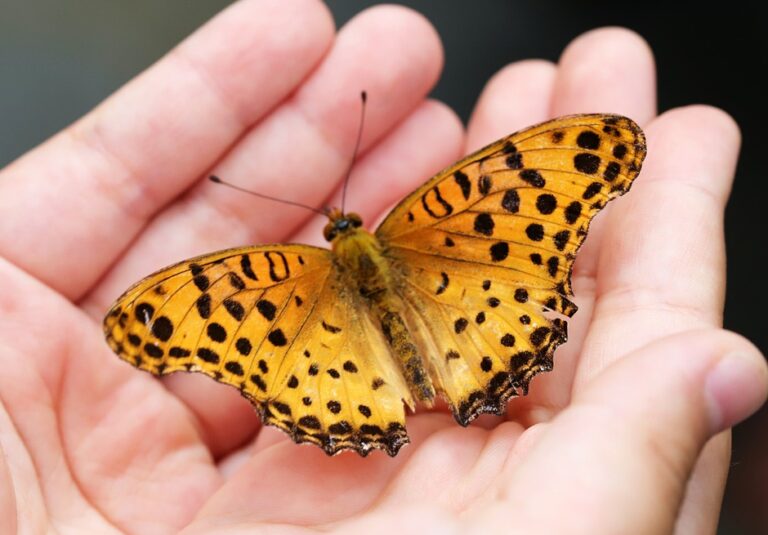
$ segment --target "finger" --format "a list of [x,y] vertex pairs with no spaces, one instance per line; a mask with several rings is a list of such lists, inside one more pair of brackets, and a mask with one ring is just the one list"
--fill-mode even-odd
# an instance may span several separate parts
[[[435,173],[460,158],[464,143],[464,132],[460,120],[450,108],[438,101],[426,101],[372,151],[365,155],[355,166],[350,176],[345,209],[359,214],[367,228],[373,229],[378,218],[397,202],[410,193]],[[328,246],[322,235],[322,229],[329,219],[324,216],[316,216],[293,237],[292,241],[322,246]],[[333,196],[329,206],[341,206],[341,185]]]
[[[656,84],[654,58],[648,45],[638,34],[623,28],[610,27],[590,31],[575,39],[565,50],[558,65],[558,74],[554,89],[551,112],[553,116],[581,113],[605,112],[621,114],[631,118],[643,126],[656,115]],[[588,299],[596,265],[597,253],[601,246],[605,214],[600,214],[590,227],[589,236],[581,250],[574,266],[573,280],[576,295],[582,299],[577,302],[582,310],[580,322],[589,317],[585,300]],[[613,210],[618,201],[611,204],[605,212]],[[580,334],[586,330],[576,329]]]
[[486,85],[478,101],[468,124],[467,149],[468,153],[523,128],[546,120],[549,116],[553,90],[557,73],[556,68],[552,63],[541,60],[529,60],[518,62],[505,67],[493,76]]
[[[488,521],[514,507],[517,527],[523,532],[557,533],[563,531],[565,521],[569,533],[620,533],[630,526],[638,533],[670,533],[675,525],[687,480],[703,446],[710,437],[744,419],[764,402],[768,391],[768,372],[764,358],[756,348],[740,337],[723,331],[710,330],[689,332],[669,337],[642,348],[616,363],[576,396],[571,406],[554,420],[522,462],[509,468],[502,476],[501,502],[490,515],[484,512],[480,516]],[[547,512],[575,509],[580,512],[565,519]]]
[[[407,8],[383,6],[367,10],[350,21],[340,32],[328,56],[293,98],[285,102],[246,136],[215,168],[216,174],[240,185],[260,193],[320,207],[335,188],[349,166],[360,117],[360,88],[366,88],[369,96],[362,150],[366,151],[417,107],[436,80],[442,63],[442,52],[438,36],[426,20]],[[279,242],[291,235],[311,212],[242,194],[205,181],[152,223],[93,294],[102,305],[114,298],[129,284],[142,275],[181,259],[236,245]],[[391,43],[385,48],[380,46],[381,42]]]
[[[657,338],[686,329],[717,326],[722,323],[725,265],[722,218],[731,184],[739,146],[739,131],[731,119],[718,110],[697,106],[667,112],[648,126],[649,153],[643,171],[632,191],[623,201],[623,211],[609,214],[597,268],[599,275],[596,305],[592,327],[595,335],[588,338],[575,386],[577,390],[610,362],[636,347]],[[716,437],[704,452],[692,477],[680,521],[692,526],[715,522],[717,511],[710,506],[720,501],[728,466],[728,437]]]
[[561,56],[558,66],[558,74],[554,87],[551,114],[555,116],[578,113],[590,113],[601,112],[622,114],[632,118],[640,124],[646,124],[656,113],[655,67],[652,53],[647,43],[637,34],[624,28],[608,27],[587,32],[570,43]]
[[332,39],[333,25],[326,7],[314,0],[285,3],[278,0],[238,2],[210,22],[155,65],[77,123],[10,166],[0,176],[0,254],[74,300],[96,281],[154,213],[201,175],[251,125],[286,96],[320,60]]
[[731,454],[731,431],[727,430],[711,438],[702,451],[697,460],[691,475],[687,483],[683,500],[678,517],[675,533],[686,534],[713,533],[718,525],[729,468],[729,462]]
[[[248,458],[199,512],[197,518],[201,526],[220,525],[222,518],[236,518],[240,524],[266,523],[273,525],[327,525],[341,522],[379,506],[389,495],[402,496],[401,489],[391,490],[396,480],[408,478],[402,473],[406,468],[420,463],[414,458],[422,455],[421,448],[414,445],[434,441],[434,450],[438,450],[439,437],[449,425],[452,430],[456,426],[449,415],[419,414],[409,420],[409,432],[413,445],[403,448],[395,458],[389,458],[381,452],[374,452],[364,458],[352,452],[344,452],[330,458],[317,447],[298,447],[289,440],[284,439],[266,448],[256,447],[253,455]],[[451,451],[474,452],[482,448],[483,439],[452,447]],[[470,456],[462,457],[461,465],[470,464]],[[307,507],[321,501],[324,507]],[[285,499],[286,492],[290,493],[291,499]]]
[[[653,338],[687,329],[721,325],[725,279],[723,217],[739,150],[739,130],[731,118],[718,110],[701,105],[666,112],[648,127],[648,157],[640,177],[622,206],[622,212],[610,214],[598,265],[600,275],[597,289],[597,300],[592,328],[602,334],[587,351],[593,363],[584,369],[580,379],[586,380],[607,362]],[[614,341],[604,345],[605,339]]]
[[[194,428],[189,412],[148,375],[136,373],[112,356],[92,323],[72,304],[12,264],[0,258],[0,278],[12,291],[0,292],[0,370],[0,395],[4,409],[8,411],[13,429],[8,438],[0,431],[3,448],[15,454],[12,475],[22,475],[22,485],[29,483],[30,494],[22,496],[25,507],[44,507],[54,524],[79,518],[98,523],[106,517],[113,527],[128,532],[166,531],[175,532],[188,523],[204,500],[221,484],[220,476]],[[34,482],[23,472],[32,464]],[[0,409],[0,430],[8,427]],[[12,436],[18,434],[21,444]]]

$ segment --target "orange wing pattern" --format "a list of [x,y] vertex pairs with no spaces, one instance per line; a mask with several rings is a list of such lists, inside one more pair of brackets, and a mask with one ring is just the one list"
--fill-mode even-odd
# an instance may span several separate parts
[[109,346],[123,359],[158,376],[180,371],[200,372],[236,388],[255,405],[264,423],[276,426],[287,432],[296,442],[313,442],[331,454],[348,447],[365,456],[372,448],[383,449],[393,456],[406,441],[403,400],[413,403],[399,371],[387,363],[388,348],[381,334],[340,283],[329,250],[305,246],[278,245],[227,250],[180,263],[147,277],[120,297],[105,319],[104,328]]
[[425,355],[431,355],[431,367],[460,424],[465,425],[482,412],[501,413],[509,396],[527,391],[529,380],[540,371],[551,369],[553,352],[566,338],[566,322],[550,318],[549,310],[571,317],[577,308],[569,299],[572,294],[570,275],[575,255],[585,238],[592,218],[612,199],[628,191],[641,166],[646,151],[644,135],[636,124],[625,117],[598,114],[565,117],[531,127],[494,143],[446,169],[402,201],[375,231],[396,268],[404,273],[398,291],[411,308],[410,326],[420,341]]

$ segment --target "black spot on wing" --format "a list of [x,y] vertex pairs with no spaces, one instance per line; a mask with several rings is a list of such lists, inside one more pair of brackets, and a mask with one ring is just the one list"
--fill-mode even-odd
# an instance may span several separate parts
[[490,247],[490,251],[491,259],[496,262],[502,261],[508,257],[509,253],[509,247],[508,243],[504,242],[497,242]]
[[244,307],[240,303],[233,299],[228,298],[223,301],[224,307],[231,316],[238,321],[242,321],[245,314]]
[[219,355],[214,351],[210,349],[202,347],[197,348],[197,357],[206,362],[214,364],[218,364],[220,360]]
[[321,324],[324,330],[330,333],[335,334],[343,330],[339,327],[332,325],[328,323],[323,320]]
[[210,282],[207,276],[202,274],[194,277],[193,281],[196,287],[202,292],[206,291],[209,288]]
[[602,189],[603,185],[598,182],[593,182],[587,187],[582,195],[582,199],[588,200],[598,194]]
[[137,320],[144,324],[148,324],[151,319],[154,315],[155,311],[154,307],[148,303],[140,303],[135,309],[134,313]]
[[480,213],[475,217],[474,224],[474,230],[479,233],[488,236],[492,236],[495,224],[491,214],[485,213]]
[[144,350],[149,357],[156,358],[162,358],[165,352],[158,346],[154,344],[150,343],[146,343],[144,346]]
[[527,170],[520,171],[519,175],[522,180],[536,188],[541,188],[545,186],[546,182],[542,175],[537,170],[531,169],[525,169]]
[[487,175],[482,175],[478,180],[478,191],[483,195],[487,195],[490,191],[492,187],[492,180],[491,176]]
[[460,334],[465,330],[469,323],[467,319],[465,318],[458,318],[454,323],[454,329],[456,334]]
[[501,206],[507,211],[511,213],[516,213],[519,211],[520,203],[520,197],[517,191],[512,189],[506,191],[502,199]]
[[[269,265],[269,271],[270,279],[275,282],[280,282],[285,280],[290,277],[290,270],[287,259],[283,253],[279,251],[266,251],[264,255]],[[273,257],[273,256],[277,258],[277,263]]]
[[620,174],[621,170],[621,166],[616,162],[611,161],[607,164],[603,174],[603,177],[606,181],[611,182]]
[[460,188],[463,196],[465,200],[468,200],[471,193],[471,183],[467,175],[459,170],[454,173],[454,179],[457,184]]
[[224,327],[218,323],[212,322],[207,326],[206,331],[209,338],[214,341],[220,343],[225,341],[227,337],[227,333]]
[[260,299],[256,304],[256,308],[261,315],[266,319],[270,321],[274,320],[276,313],[277,308],[271,301],[264,299]]
[[567,223],[572,224],[576,222],[581,215],[582,207],[581,203],[577,201],[573,201],[565,208],[565,218]]
[[241,277],[239,277],[235,272],[228,272],[228,276],[230,284],[233,288],[237,290],[241,290],[245,289],[245,284]]
[[537,223],[532,223],[527,226],[526,230],[526,234],[530,240],[535,241],[541,241],[544,236],[544,229],[542,225]]
[[224,366],[226,370],[234,375],[240,376],[244,376],[244,371],[242,365],[236,361],[227,361]]
[[167,342],[171,337],[173,333],[174,329],[173,325],[171,321],[168,317],[164,316],[159,316],[152,324],[151,331],[154,336],[162,341]]
[[598,171],[600,163],[600,158],[594,154],[588,153],[578,153],[574,158],[574,167],[580,172],[591,175],[596,173]]
[[249,278],[256,281],[258,278],[255,273],[254,273],[249,255],[243,254],[240,262],[241,268],[244,275]]
[[248,356],[252,349],[252,344],[248,339],[244,337],[240,337],[236,342],[235,346],[237,350],[240,354],[244,356]]
[[578,146],[584,149],[595,150],[599,149],[600,143],[600,136],[594,132],[590,130],[585,130],[579,134],[576,141]]
[[188,350],[177,346],[174,346],[169,349],[168,354],[170,357],[179,358],[189,357],[192,353]]
[[196,300],[196,307],[199,314],[203,319],[209,319],[211,312],[211,298],[210,294],[204,293]]
[[536,201],[536,205],[537,209],[541,214],[548,215],[552,213],[556,209],[557,205],[557,200],[555,196],[551,194],[548,193],[539,195]]
[[567,244],[570,238],[570,231],[566,230],[562,230],[555,234],[553,240],[555,245],[558,250],[563,251]]
[[279,347],[287,345],[287,340],[282,330],[283,329],[278,328],[270,332],[267,338],[272,345]]
[[442,294],[447,288],[449,284],[450,280],[446,272],[441,272],[441,281],[436,291],[436,295]]
[[[445,217],[453,213],[453,206],[444,199],[439,191],[438,186],[435,186],[423,194],[421,198],[422,205],[425,211],[433,218],[438,219]],[[435,206],[431,207],[427,197],[430,193],[434,194],[435,201],[440,205],[439,209]],[[437,209],[437,211],[435,211],[431,208]]]
[[523,168],[523,163],[522,154],[518,152],[509,155],[506,159],[506,164],[508,168],[515,170]]

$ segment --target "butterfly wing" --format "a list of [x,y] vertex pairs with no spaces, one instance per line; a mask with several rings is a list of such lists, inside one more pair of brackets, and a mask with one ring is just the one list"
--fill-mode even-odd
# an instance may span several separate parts
[[540,371],[551,369],[553,352],[566,338],[566,321],[551,318],[547,310],[571,317],[577,308],[569,299],[572,294],[570,275],[575,255],[585,238],[591,219],[612,199],[628,191],[641,166],[646,151],[644,135],[634,122],[621,116],[596,114],[564,117],[534,126],[491,144],[445,170],[403,200],[382,223],[375,233],[403,275],[399,293],[410,309],[410,323],[425,350],[439,387],[451,405],[457,420],[464,425],[483,412],[503,412],[507,399],[519,391],[525,394],[530,379]]
[[179,263],[145,278],[119,298],[105,318],[104,329],[108,343],[119,356],[135,366],[159,376],[178,371],[200,372],[236,388],[257,407],[263,422],[286,431],[296,442],[312,442],[331,454],[350,448],[364,455],[375,447],[394,455],[406,441],[403,400],[412,404],[410,393],[399,374],[374,356],[388,353],[386,342],[359,305],[349,296],[332,261],[332,253],[325,249],[295,245],[277,245],[226,250]]

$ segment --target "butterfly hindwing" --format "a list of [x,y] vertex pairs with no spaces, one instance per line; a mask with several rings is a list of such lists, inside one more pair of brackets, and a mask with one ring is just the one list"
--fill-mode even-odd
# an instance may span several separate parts
[[393,456],[406,439],[403,401],[411,398],[400,375],[381,357],[389,353],[385,342],[368,317],[343,288],[329,250],[297,245],[277,245],[234,249],[182,262],[149,276],[120,297],[106,317],[104,327],[108,343],[119,356],[135,366],[159,376],[178,371],[201,372],[221,382],[235,387],[255,405],[265,423],[282,428],[297,442],[314,442],[330,454],[349,447],[364,455],[372,448],[384,449]]
[[572,297],[570,274],[577,250],[585,239],[591,220],[610,200],[626,192],[639,172],[646,151],[644,135],[634,122],[621,116],[596,114],[564,117],[532,127],[493,143],[445,170],[400,202],[375,232],[393,262],[404,274],[399,292],[409,304],[413,315],[411,326],[431,357],[431,365],[459,423],[466,423],[482,412],[501,412],[509,395],[525,390],[534,373],[551,368],[553,350],[565,340],[566,322],[541,313],[547,309],[570,317],[576,310]]

